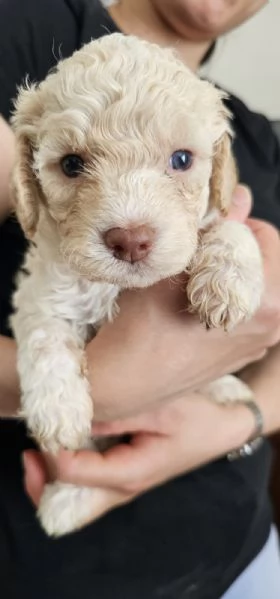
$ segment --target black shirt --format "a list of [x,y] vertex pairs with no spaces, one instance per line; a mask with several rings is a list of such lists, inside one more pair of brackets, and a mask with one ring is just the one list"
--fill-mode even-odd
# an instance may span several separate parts
[[[23,491],[20,452],[30,444],[21,425],[3,421],[0,426],[0,576],[3,599],[76,599],[80,596],[87,599],[218,599],[261,549],[267,538],[271,522],[270,506],[267,491],[270,463],[270,452],[267,444],[254,456],[235,463],[220,460],[148,493],[131,504],[114,511],[78,533],[54,541],[46,537],[35,520],[33,508]],[[97,0],[0,0],[0,111],[8,120],[17,87],[28,73],[30,80],[42,80],[59,57],[66,57],[83,44],[118,29]],[[254,215],[270,221],[280,227],[280,161],[279,148],[268,122],[264,117],[251,112],[236,97],[230,97],[228,104],[234,116],[233,124],[236,135],[234,149],[239,166],[240,178],[252,188],[254,195]],[[16,221],[10,218],[0,229],[0,292],[1,332],[8,332],[7,320],[13,278],[25,248],[25,243]]]

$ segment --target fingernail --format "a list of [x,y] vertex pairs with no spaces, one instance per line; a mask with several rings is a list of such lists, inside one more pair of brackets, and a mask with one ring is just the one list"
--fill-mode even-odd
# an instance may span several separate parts
[[252,197],[250,189],[246,186],[244,185],[242,185],[237,186],[234,192],[232,201],[234,205],[238,206],[245,205],[252,202]]

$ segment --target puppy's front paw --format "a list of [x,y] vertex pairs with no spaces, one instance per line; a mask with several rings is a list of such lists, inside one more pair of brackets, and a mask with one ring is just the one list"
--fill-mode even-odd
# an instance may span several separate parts
[[248,279],[244,280],[241,272],[237,273],[233,268],[227,268],[222,268],[212,271],[211,269],[198,272],[190,278],[187,288],[187,295],[190,301],[189,312],[198,314],[201,322],[208,328],[215,328],[222,327],[228,331],[232,329],[241,322],[249,319],[255,312],[260,304],[261,295],[255,284]]
[[190,302],[190,312],[199,314],[200,320],[209,328],[220,327],[228,331],[241,322],[250,318],[259,307],[263,288],[262,262],[258,246],[249,229],[239,223],[225,222],[204,234],[201,246],[195,258],[187,287],[187,295]]
[[79,529],[89,522],[93,518],[94,504],[94,490],[89,488],[81,488],[65,483],[56,482],[56,483],[46,485],[40,503],[37,514],[41,524],[46,533],[50,536],[58,537],[69,533]]
[[253,399],[253,393],[249,387],[242,381],[236,377],[232,375],[226,375],[204,386],[201,391],[207,395],[208,395],[211,400],[217,403],[223,404],[227,404],[239,402],[249,401]]
[[96,488],[77,487],[73,485],[56,481],[58,482],[46,485],[38,509],[37,515],[44,530],[49,536],[58,537],[76,531],[99,518],[111,507],[110,500],[108,503],[108,493],[106,489]]
[[56,382],[53,378],[46,387],[39,386],[37,390],[33,390],[23,396],[23,406],[21,414],[26,421],[29,429],[32,435],[43,450],[48,451],[55,454],[61,448],[72,450],[76,450],[88,447],[90,442],[93,413],[93,403],[87,387],[87,381],[69,381],[69,385],[63,385],[57,386]]

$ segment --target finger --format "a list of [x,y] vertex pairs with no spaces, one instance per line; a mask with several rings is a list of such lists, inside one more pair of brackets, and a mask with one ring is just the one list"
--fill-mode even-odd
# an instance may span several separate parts
[[33,450],[29,450],[24,452],[23,456],[24,474],[24,485],[27,493],[31,499],[35,506],[38,506],[43,490],[44,486],[47,481],[47,476],[45,464],[43,456],[38,452]]
[[91,486],[106,487],[117,489],[128,490],[147,481],[160,469],[166,464],[168,457],[166,454],[164,439],[158,435],[139,434],[134,436],[130,444],[119,444],[102,454],[90,451],[80,451],[75,453],[62,451],[58,457],[57,462],[57,477],[65,482],[81,486]]
[[158,419],[156,413],[148,413],[129,418],[121,419],[110,422],[95,422],[92,427],[92,434],[95,436],[116,436],[138,432],[156,432],[158,429]]
[[232,203],[228,214],[225,220],[233,220],[241,222],[244,222],[248,217],[252,208],[252,195],[250,189],[244,185],[237,185],[232,198]]
[[259,244],[263,257],[268,259],[273,258],[277,255],[277,251],[280,243],[278,230],[271,224],[261,220],[257,219],[247,219],[246,224],[248,225],[255,236]]

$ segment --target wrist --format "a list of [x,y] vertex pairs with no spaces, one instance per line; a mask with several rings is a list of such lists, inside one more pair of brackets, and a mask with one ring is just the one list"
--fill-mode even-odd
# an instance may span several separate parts
[[226,455],[237,448],[242,447],[255,434],[256,428],[256,421],[253,412],[245,405],[247,404],[238,403],[225,406],[218,406],[222,412],[215,428],[215,434],[218,438],[217,441],[220,445],[219,450],[219,455]]
[[[200,396],[196,394],[191,398],[186,398],[190,403],[187,411],[185,436],[187,435],[188,453],[194,452],[194,463],[196,467],[200,464],[207,463],[226,456],[230,452],[235,449],[244,445],[253,434],[255,430],[255,422],[253,414],[248,409],[245,405],[236,403],[228,405],[223,405],[212,402],[204,396]],[[192,423],[191,429],[189,423]]]

